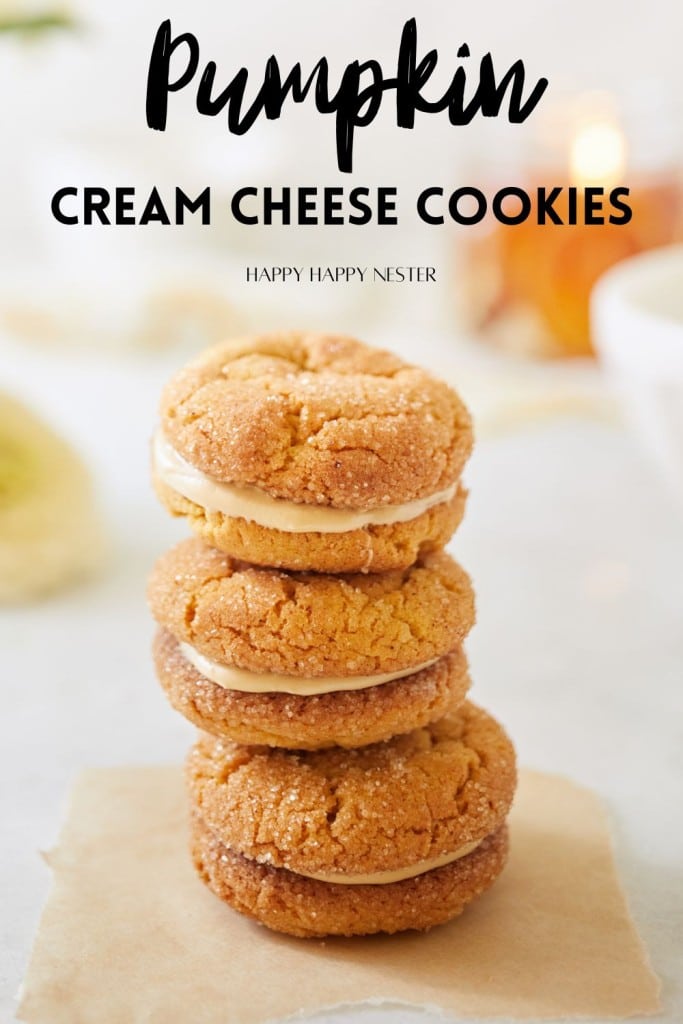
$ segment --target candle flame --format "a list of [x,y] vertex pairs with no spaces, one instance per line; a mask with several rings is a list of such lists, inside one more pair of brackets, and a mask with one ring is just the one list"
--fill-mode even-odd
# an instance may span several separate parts
[[571,146],[570,157],[570,169],[572,181],[578,184],[609,186],[614,184],[620,180],[626,167],[626,144],[624,136],[618,125],[611,120],[595,120],[583,125],[578,129]]

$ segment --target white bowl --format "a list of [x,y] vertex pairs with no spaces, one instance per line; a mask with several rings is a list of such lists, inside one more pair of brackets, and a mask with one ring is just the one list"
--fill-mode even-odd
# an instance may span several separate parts
[[593,335],[600,359],[619,390],[626,412],[646,447],[683,498],[683,245],[675,245],[651,251],[619,263],[599,280],[592,293],[591,312]]

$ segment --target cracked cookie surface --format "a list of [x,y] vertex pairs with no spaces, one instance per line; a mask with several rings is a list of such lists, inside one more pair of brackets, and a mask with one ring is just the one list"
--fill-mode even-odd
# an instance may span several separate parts
[[160,406],[163,435],[192,466],[221,483],[258,487],[277,499],[360,510],[409,502],[441,491],[456,483],[472,448],[472,422],[461,399],[447,384],[387,353],[348,337],[309,333],[292,333],[246,337],[214,346],[178,373],[165,388]]
[[380,574],[331,575],[277,571],[245,564],[193,538],[182,542],[159,558],[147,588],[150,606],[157,623],[213,661],[250,670],[311,677],[364,675],[406,669],[439,657],[460,645],[474,623],[474,595],[468,575],[443,550],[427,554],[411,567]]
[[185,517],[195,533],[212,545],[251,563],[287,569],[329,572],[381,572],[410,565],[422,554],[445,545],[463,518],[467,491],[458,481],[472,447],[472,421],[460,398],[447,384],[385,352],[344,336],[308,333],[249,336],[213,347],[177,374],[164,389],[160,410],[162,436],[193,469],[216,483],[256,489],[281,502],[358,512],[442,496],[441,500],[408,519],[329,532],[290,532],[284,508],[281,521],[265,524],[204,505],[176,489],[176,480],[167,480],[155,464],[152,474],[157,496],[172,515]]
[[351,750],[294,751],[242,746],[204,735],[190,752],[185,770],[193,807],[223,844],[253,861],[304,874],[338,872],[348,874],[393,870],[456,851],[468,843],[481,841],[502,825],[511,805],[516,779],[514,748],[501,726],[485,711],[466,701],[459,709],[436,722],[385,742]]
[[408,731],[441,717],[464,700],[469,684],[466,657],[460,649],[442,657],[436,664],[413,675],[358,691],[342,691],[304,697],[287,693],[250,693],[227,689],[207,679],[185,659],[175,638],[166,630],[159,630],[154,643],[154,657],[157,676],[172,706],[202,730],[244,744],[255,744],[302,749],[316,749],[337,745],[349,748],[377,742]]
[[225,846],[197,815],[193,815],[191,827],[191,852],[197,874],[217,896],[237,910],[274,930],[300,937],[320,937],[328,935],[366,935],[380,932],[391,933],[409,929],[427,929],[459,915],[471,901],[479,896],[495,882],[506,862],[508,845],[507,827],[501,826],[470,854],[458,861],[410,879],[385,885],[339,885],[319,881],[249,860]]

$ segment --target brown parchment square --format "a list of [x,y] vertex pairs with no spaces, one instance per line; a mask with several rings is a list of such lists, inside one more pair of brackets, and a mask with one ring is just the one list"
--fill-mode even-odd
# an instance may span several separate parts
[[469,1017],[556,1018],[582,1016],[597,1018],[652,1013],[658,1009],[659,982],[650,969],[617,880],[605,815],[595,794],[560,777],[523,771],[511,819],[511,858],[500,881],[459,919],[429,932],[355,939],[299,940],[271,933],[222,905],[196,878],[187,853],[185,796],[179,767],[94,769],[79,777],[57,849],[47,856],[55,879],[39,928],[17,1015],[29,1024],[253,1024],[341,1004],[384,1001],[436,1007],[449,1014]]

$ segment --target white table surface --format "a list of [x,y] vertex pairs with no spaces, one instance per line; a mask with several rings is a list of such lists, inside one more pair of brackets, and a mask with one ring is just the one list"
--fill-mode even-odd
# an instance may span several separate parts
[[[680,815],[683,768],[683,514],[622,429],[584,419],[548,419],[480,443],[467,473],[471,494],[467,516],[452,548],[474,577],[478,598],[478,624],[469,641],[475,699],[491,709],[509,728],[525,765],[563,773],[600,791],[610,810],[619,867],[633,913],[663,986],[666,1023],[683,1020],[683,828]],[[54,844],[71,779],[84,766],[179,761],[190,741],[193,729],[168,709],[152,674],[149,651],[152,628],[144,603],[145,576],[155,556],[184,531],[164,515],[147,488],[145,442],[154,420],[154,397],[169,368],[162,363],[107,367],[99,360],[50,360],[27,355],[3,365],[0,386],[13,386],[38,402],[85,451],[97,469],[115,544],[108,571],[92,582],[38,604],[0,612],[3,700],[0,750],[3,838],[0,844],[2,982],[0,1020],[13,1020],[14,999],[48,887],[49,872],[37,852]],[[437,1018],[417,1010],[365,1006],[315,1018],[329,1022],[390,1020],[398,1024]]]

